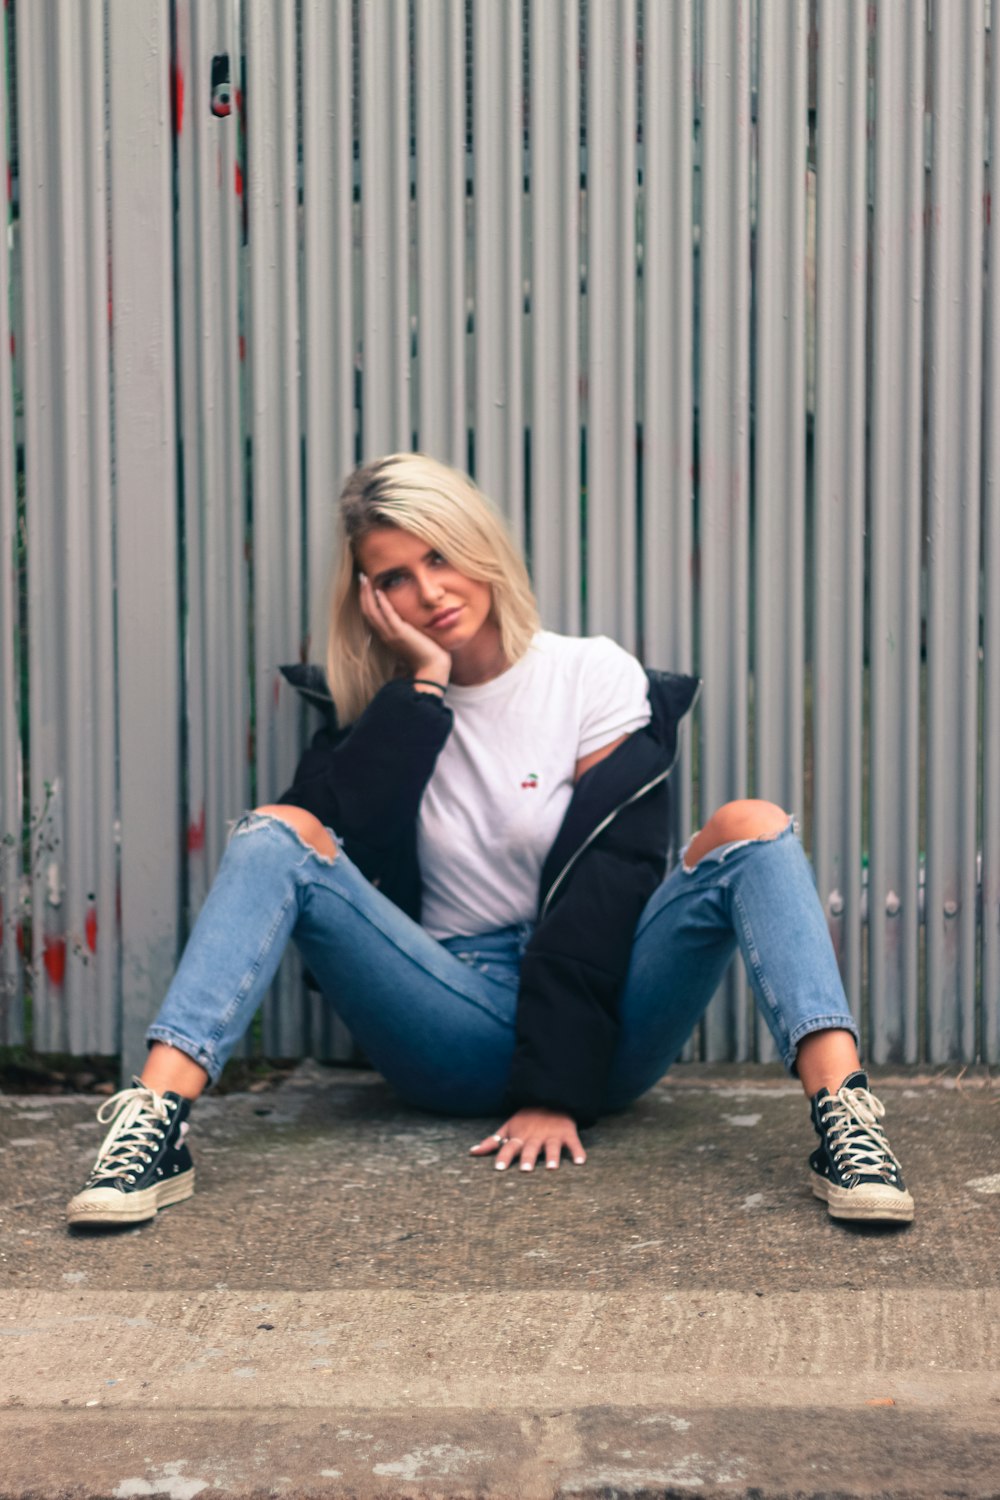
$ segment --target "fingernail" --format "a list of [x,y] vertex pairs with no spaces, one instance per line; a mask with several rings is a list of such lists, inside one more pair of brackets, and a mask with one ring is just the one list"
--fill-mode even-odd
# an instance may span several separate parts
[[556,1169],[558,1164],[554,1161],[550,1161],[546,1163],[547,1169],[552,1170]]
[[586,1159],[582,1156],[578,1156],[574,1158],[574,1163],[578,1165],[583,1165]]
[[526,1163],[521,1163],[521,1171],[532,1171],[532,1164]]
[[496,1170],[501,1171],[506,1170],[507,1163],[500,1161],[496,1162]]

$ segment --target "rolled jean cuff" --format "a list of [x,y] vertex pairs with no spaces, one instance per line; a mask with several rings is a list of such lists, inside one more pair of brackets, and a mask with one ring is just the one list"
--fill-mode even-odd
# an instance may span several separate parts
[[850,1013],[812,1017],[801,1022],[789,1035],[786,1047],[783,1048],[785,1066],[792,1075],[796,1076],[796,1061],[799,1044],[808,1035],[827,1030],[841,1030],[849,1032],[853,1037],[856,1045],[860,1051],[861,1042],[860,1029]]
[[157,1041],[167,1044],[184,1053],[208,1074],[210,1085],[216,1085],[222,1072],[222,1067],[218,1062],[215,1055],[174,1030],[154,1023],[146,1032],[147,1045]]

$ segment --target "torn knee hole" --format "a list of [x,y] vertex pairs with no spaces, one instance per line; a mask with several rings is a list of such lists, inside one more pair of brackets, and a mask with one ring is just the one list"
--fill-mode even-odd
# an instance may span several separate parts
[[338,850],[328,831],[317,818],[301,809],[268,806],[251,811],[235,826],[234,835],[245,835],[270,824],[278,824],[289,830],[302,847],[325,863],[332,864],[336,858]]
[[[723,851],[722,857],[751,844],[775,841],[790,825],[787,817],[781,824],[776,826],[769,823],[762,828],[731,839],[724,838],[712,839],[699,845],[700,834],[695,834],[688,847],[688,851],[682,861],[683,868],[688,873],[692,873],[707,855]],[[690,859],[691,854],[696,855],[692,863]]]

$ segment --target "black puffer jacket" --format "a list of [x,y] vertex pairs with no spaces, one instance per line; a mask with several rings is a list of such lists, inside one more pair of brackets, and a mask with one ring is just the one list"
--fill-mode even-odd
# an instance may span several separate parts
[[[522,962],[517,1017],[517,1041],[508,1090],[509,1107],[543,1105],[565,1112],[584,1125],[600,1112],[618,1029],[617,1007],[639,915],[666,870],[670,830],[668,777],[676,759],[679,724],[697,697],[698,679],[683,675],[649,672],[652,721],[580,778],[542,871],[537,923]],[[437,694],[421,693],[403,678],[385,685],[353,725],[340,729],[320,668],[287,667],[283,673],[322,713],[325,721],[299,763],[292,786],[277,801],[305,808],[343,837],[346,852],[363,874],[408,915],[420,921],[421,886],[417,855],[417,817],[422,794],[451,729],[452,712]]]

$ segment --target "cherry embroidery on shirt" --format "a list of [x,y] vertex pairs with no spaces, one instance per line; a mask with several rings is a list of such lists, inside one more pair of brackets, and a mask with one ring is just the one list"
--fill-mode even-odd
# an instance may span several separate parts
[[521,783],[521,789],[536,789],[538,785],[538,777],[536,773],[529,773]]

